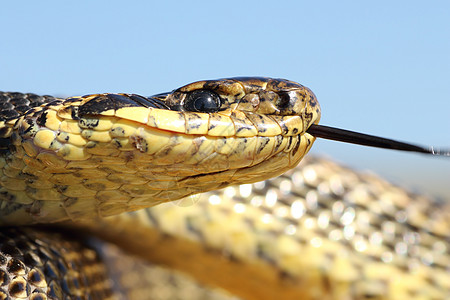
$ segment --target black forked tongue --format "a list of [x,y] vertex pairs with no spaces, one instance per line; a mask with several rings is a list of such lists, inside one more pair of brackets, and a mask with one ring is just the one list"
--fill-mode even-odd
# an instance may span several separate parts
[[321,125],[312,124],[308,129],[307,132],[315,137],[349,143],[380,148],[416,152],[440,156],[450,156],[450,150],[442,150],[434,149],[433,147],[427,148],[420,146],[389,139],[342,129]]

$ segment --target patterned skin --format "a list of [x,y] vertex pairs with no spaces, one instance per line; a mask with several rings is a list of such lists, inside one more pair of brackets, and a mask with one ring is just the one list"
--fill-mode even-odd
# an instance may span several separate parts
[[[445,299],[449,297],[449,208],[410,194],[377,178],[359,174],[326,161],[309,159],[299,168],[277,179],[202,194],[191,207],[182,208],[169,204],[93,222],[87,220],[135,210],[200,192],[219,189],[234,184],[255,182],[278,175],[295,166],[310,149],[315,138],[305,131],[320,119],[320,109],[313,93],[305,87],[289,81],[264,78],[236,78],[193,83],[168,93],[147,98],[128,94],[102,94],[62,99],[15,93],[3,93],[0,125],[1,169],[0,223],[13,225],[71,220],[83,222],[67,226],[86,230],[148,260],[159,262],[189,273],[202,282],[223,287],[245,299]],[[30,234],[36,241],[47,239],[38,233],[17,230],[2,236],[0,272],[5,288],[0,289],[1,297],[51,297],[59,287],[63,296],[89,295],[100,298],[114,297],[109,284],[101,283],[101,292],[78,284],[86,273],[74,269],[71,274],[72,259],[89,261],[88,265],[98,265],[90,250],[66,257],[57,256],[69,270],[70,277],[62,269],[54,279],[49,272],[47,252],[64,253],[77,246],[58,247],[58,242],[50,242],[55,249],[39,250],[35,244],[14,241]],[[22,268],[10,268],[11,261],[26,261],[26,256],[36,254],[45,258],[29,266],[24,262]],[[43,282],[33,280],[38,272],[47,275]],[[207,102],[196,102],[207,97]]]

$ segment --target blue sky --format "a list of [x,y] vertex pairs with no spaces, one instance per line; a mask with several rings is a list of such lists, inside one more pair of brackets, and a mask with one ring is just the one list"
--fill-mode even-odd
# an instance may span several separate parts
[[[433,1],[425,5],[419,1],[239,1],[221,1],[116,1],[79,1],[71,3],[60,1],[10,1],[2,4],[0,23],[0,90],[31,92],[66,96],[98,92],[131,92],[146,95],[168,91],[194,80],[246,75],[254,75],[287,78],[309,86],[317,95],[323,110],[322,123],[427,145],[450,146],[450,4],[446,1]],[[324,155],[359,169],[370,169],[401,184],[449,198],[450,159],[429,158],[425,156],[374,149],[325,141],[317,141],[313,153]]]

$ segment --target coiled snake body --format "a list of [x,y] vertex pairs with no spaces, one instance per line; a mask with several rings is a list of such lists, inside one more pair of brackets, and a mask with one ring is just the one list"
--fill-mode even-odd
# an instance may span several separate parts
[[[264,78],[235,78],[193,83],[168,93],[148,97],[126,94],[101,94],[61,99],[30,94],[0,93],[0,144],[1,152],[0,224],[6,226],[0,234],[0,298],[69,299],[117,298],[114,285],[104,274],[106,268],[83,233],[88,232],[119,245],[128,252],[189,273],[201,282],[222,287],[246,299],[446,299],[450,297],[449,254],[449,208],[403,190],[373,176],[359,174],[327,161],[309,158],[297,168],[275,179],[269,179],[292,169],[305,156],[316,138],[306,130],[319,121],[320,109],[313,92],[294,82]],[[188,207],[165,204],[147,207],[207,191],[194,199],[196,203]],[[14,228],[10,226],[55,223],[65,231],[55,232],[55,228]]]

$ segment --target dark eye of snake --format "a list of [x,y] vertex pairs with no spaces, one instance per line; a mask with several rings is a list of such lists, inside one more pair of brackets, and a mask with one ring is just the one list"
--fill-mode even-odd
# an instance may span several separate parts
[[197,90],[191,92],[187,95],[185,100],[183,106],[186,111],[199,112],[209,113],[218,111],[221,105],[220,97],[217,93],[207,90]]

